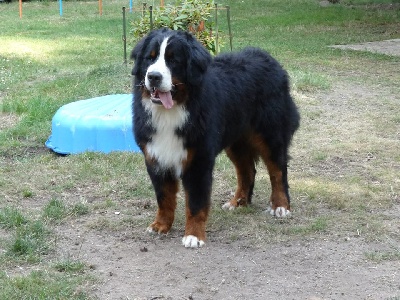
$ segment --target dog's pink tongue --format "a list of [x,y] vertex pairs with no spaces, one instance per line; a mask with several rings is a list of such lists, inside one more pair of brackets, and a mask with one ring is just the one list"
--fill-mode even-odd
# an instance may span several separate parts
[[163,105],[166,109],[170,109],[172,108],[174,104],[172,98],[171,92],[164,92],[158,91],[159,97]]

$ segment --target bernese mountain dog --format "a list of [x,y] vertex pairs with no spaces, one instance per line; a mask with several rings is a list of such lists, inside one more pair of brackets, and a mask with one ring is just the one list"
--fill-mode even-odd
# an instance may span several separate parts
[[206,243],[206,224],[209,212],[214,166],[217,155],[223,150],[234,164],[237,175],[237,189],[232,199],[223,205],[223,209],[234,209],[240,206],[245,206],[251,202],[256,171],[255,166],[260,157],[268,169],[271,184],[270,213],[278,217],[290,216],[290,202],[287,177],[288,149],[293,135],[299,125],[300,117],[297,108],[290,95],[288,76],[277,61],[266,52],[256,48],[247,48],[240,52],[223,54],[213,57],[190,33],[163,28],[150,32],[133,49],[131,58],[135,61],[132,72],[134,79],[133,116],[135,139],[144,155],[146,167],[155,191],[158,207],[154,222],[147,228],[149,232],[166,233],[171,229],[177,204],[176,197],[181,179],[186,199],[186,225],[182,242],[185,247],[198,248]]

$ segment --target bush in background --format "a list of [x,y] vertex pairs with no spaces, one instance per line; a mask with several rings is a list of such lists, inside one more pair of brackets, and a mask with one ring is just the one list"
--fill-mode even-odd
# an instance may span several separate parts
[[[191,32],[212,54],[215,54],[218,49],[218,45],[216,45],[216,39],[213,33],[212,28],[213,24],[212,20],[212,13],[215,6],[214,1],[198,0],[179,0],[173,5],[169,4],[162,7],[154,7],[152,13],[153,25],[153,29],[157,29],[165,27],[175,30],[183,30]],[[133,43],[137,42],[150,31],[151,27],[150,20],[150,12],[147,8],[143,13],[142,17],[135,20],[131,23],[132,27]]]

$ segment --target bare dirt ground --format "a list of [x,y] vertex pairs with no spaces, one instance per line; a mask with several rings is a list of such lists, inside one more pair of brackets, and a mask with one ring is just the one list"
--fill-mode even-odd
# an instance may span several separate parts
[[[371,263],[365,259],[364,252],[382,248],[380,244],[371,244],[357,238],[348,238],[308,239],[268,245],[262,248],[250,247],[245,240],[228,244],[211,242],[204,248],[197,250],[184,249],[180,243],[181,234],[173,233],[169,236],[161,237],[133,236],[138,233],[120,232],[116,235],[94,232],[83,232],[76,230],[63,231],[64,240],[62,244],[72,252],[80,252],[80,258],[93,264],[94,272],[102,281],[94,289],[94,293],[101,299],[314,299],[386,299],[400,294],[400,262]],[[75,245],[75,249],[71,249],[71,245]]]
[[[199,250],[185,249],[181,244],[182,230],[176,227],[166,236],[153,236],[145,233],[145,228],[130,228],[115,231],[95,229],[88,225],[92,216],[88,215],[56,227],[58,257],[66,257],[83,261],[90,266],[90,272],[99,280],[86,288],[98,299],[290,299],[307,299],[311,300],[344,299],[400,299],[400,260],[374,262],[366,258],[365,252],[388,251],[388,244],[369,240],[356,234],[350,235],[337,234],[300,236],[270,243],[261,241],[257,243],[250,242],[254,237],[248,239],[242,238],[234,241],[219,237],[220,232],[209,232],[207,245]],[[346,104],[357,92],[357,97],[377,100],[381,92],[377,85],[371,93],[367,86],[359,86],[354,83],[338,85],[320,96],[334,107],[338,100]],[[400,199],[397,198],[395,205],[387,214],[390,221],[391,231],[400,238]],[[103,211],[105,217],[112,219],[123,217],[111,209]],[[395,246],[399,249],[399,240],[394,240]],[[9,120],[10,116],[2,116],[5,120]],[[334,115],[329,122],[335,122]],[[292,218],[296,222],[296,212]],[[400,55],[400,46],[396,54]]]
[[387,40],[376,42],[369,42],[360,44],[342,45],[335,45],[331,48],[346,49],[362,51],[368,51],[370,52],[383,54],[396,56],[400,56],[400,39],[390,39],[392,40]]

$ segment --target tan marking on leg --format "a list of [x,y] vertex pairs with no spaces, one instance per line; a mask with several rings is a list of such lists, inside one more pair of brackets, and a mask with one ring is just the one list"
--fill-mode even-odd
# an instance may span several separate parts
[[237,176],[237,188],[234,197],[228,203],[224,204],[223,208],[227,208],[232,209],[239,206],[247,206],[247,204],[251,202],[250,195],[252,191],[251,191],[254,185],[255,171],[255,161],[256,155],[250,145],[249,145],[246,153],[237,153],[230,148],[225,149],[227,155],[233,163],[235,167]]
[[174,219],[175,210],[177,205],[176,199],[176,195],[179,188],[178,181],[173,181],[166,183],[163,187],[163,193],[164,197],[162,201],[160,202],[154,222],[149,226],[149,231],[153,231],[159,233],[167,233],[172,226]]
[[275,209],[278,207],[283,207],[287,209],[288,210],[290,210],[290,205],[288,204],[288,200],[286,196],[285,190],[282,179],[282,173],[278,166],[270,160],[269,159],[266,163],[270,176],[270,180],[272,188],[271,201],[272,207],[270,208]]
[[270,159],[270,151],[267,145],[264,141],[261,136],[257,135],[252,135],[252,142],[254,146],[258,151],[268,169],[272,191],[270,199],[271,203],[271,207],[274,211],[278,207],[283,207],[290,211],[289,202],[285,192],[285,189],[282,178],[282,171],[277,164]]
[[193,235],[192,236],[198,237],[198,240],[205,241],[206,239],[206,223],[208,218],[209,208],[208,206],[200,210],[196,215],[192,215],[191,211],[190,210],[188,201],[189,201],[188,195],[186,192],[186,215],[185,236]]

